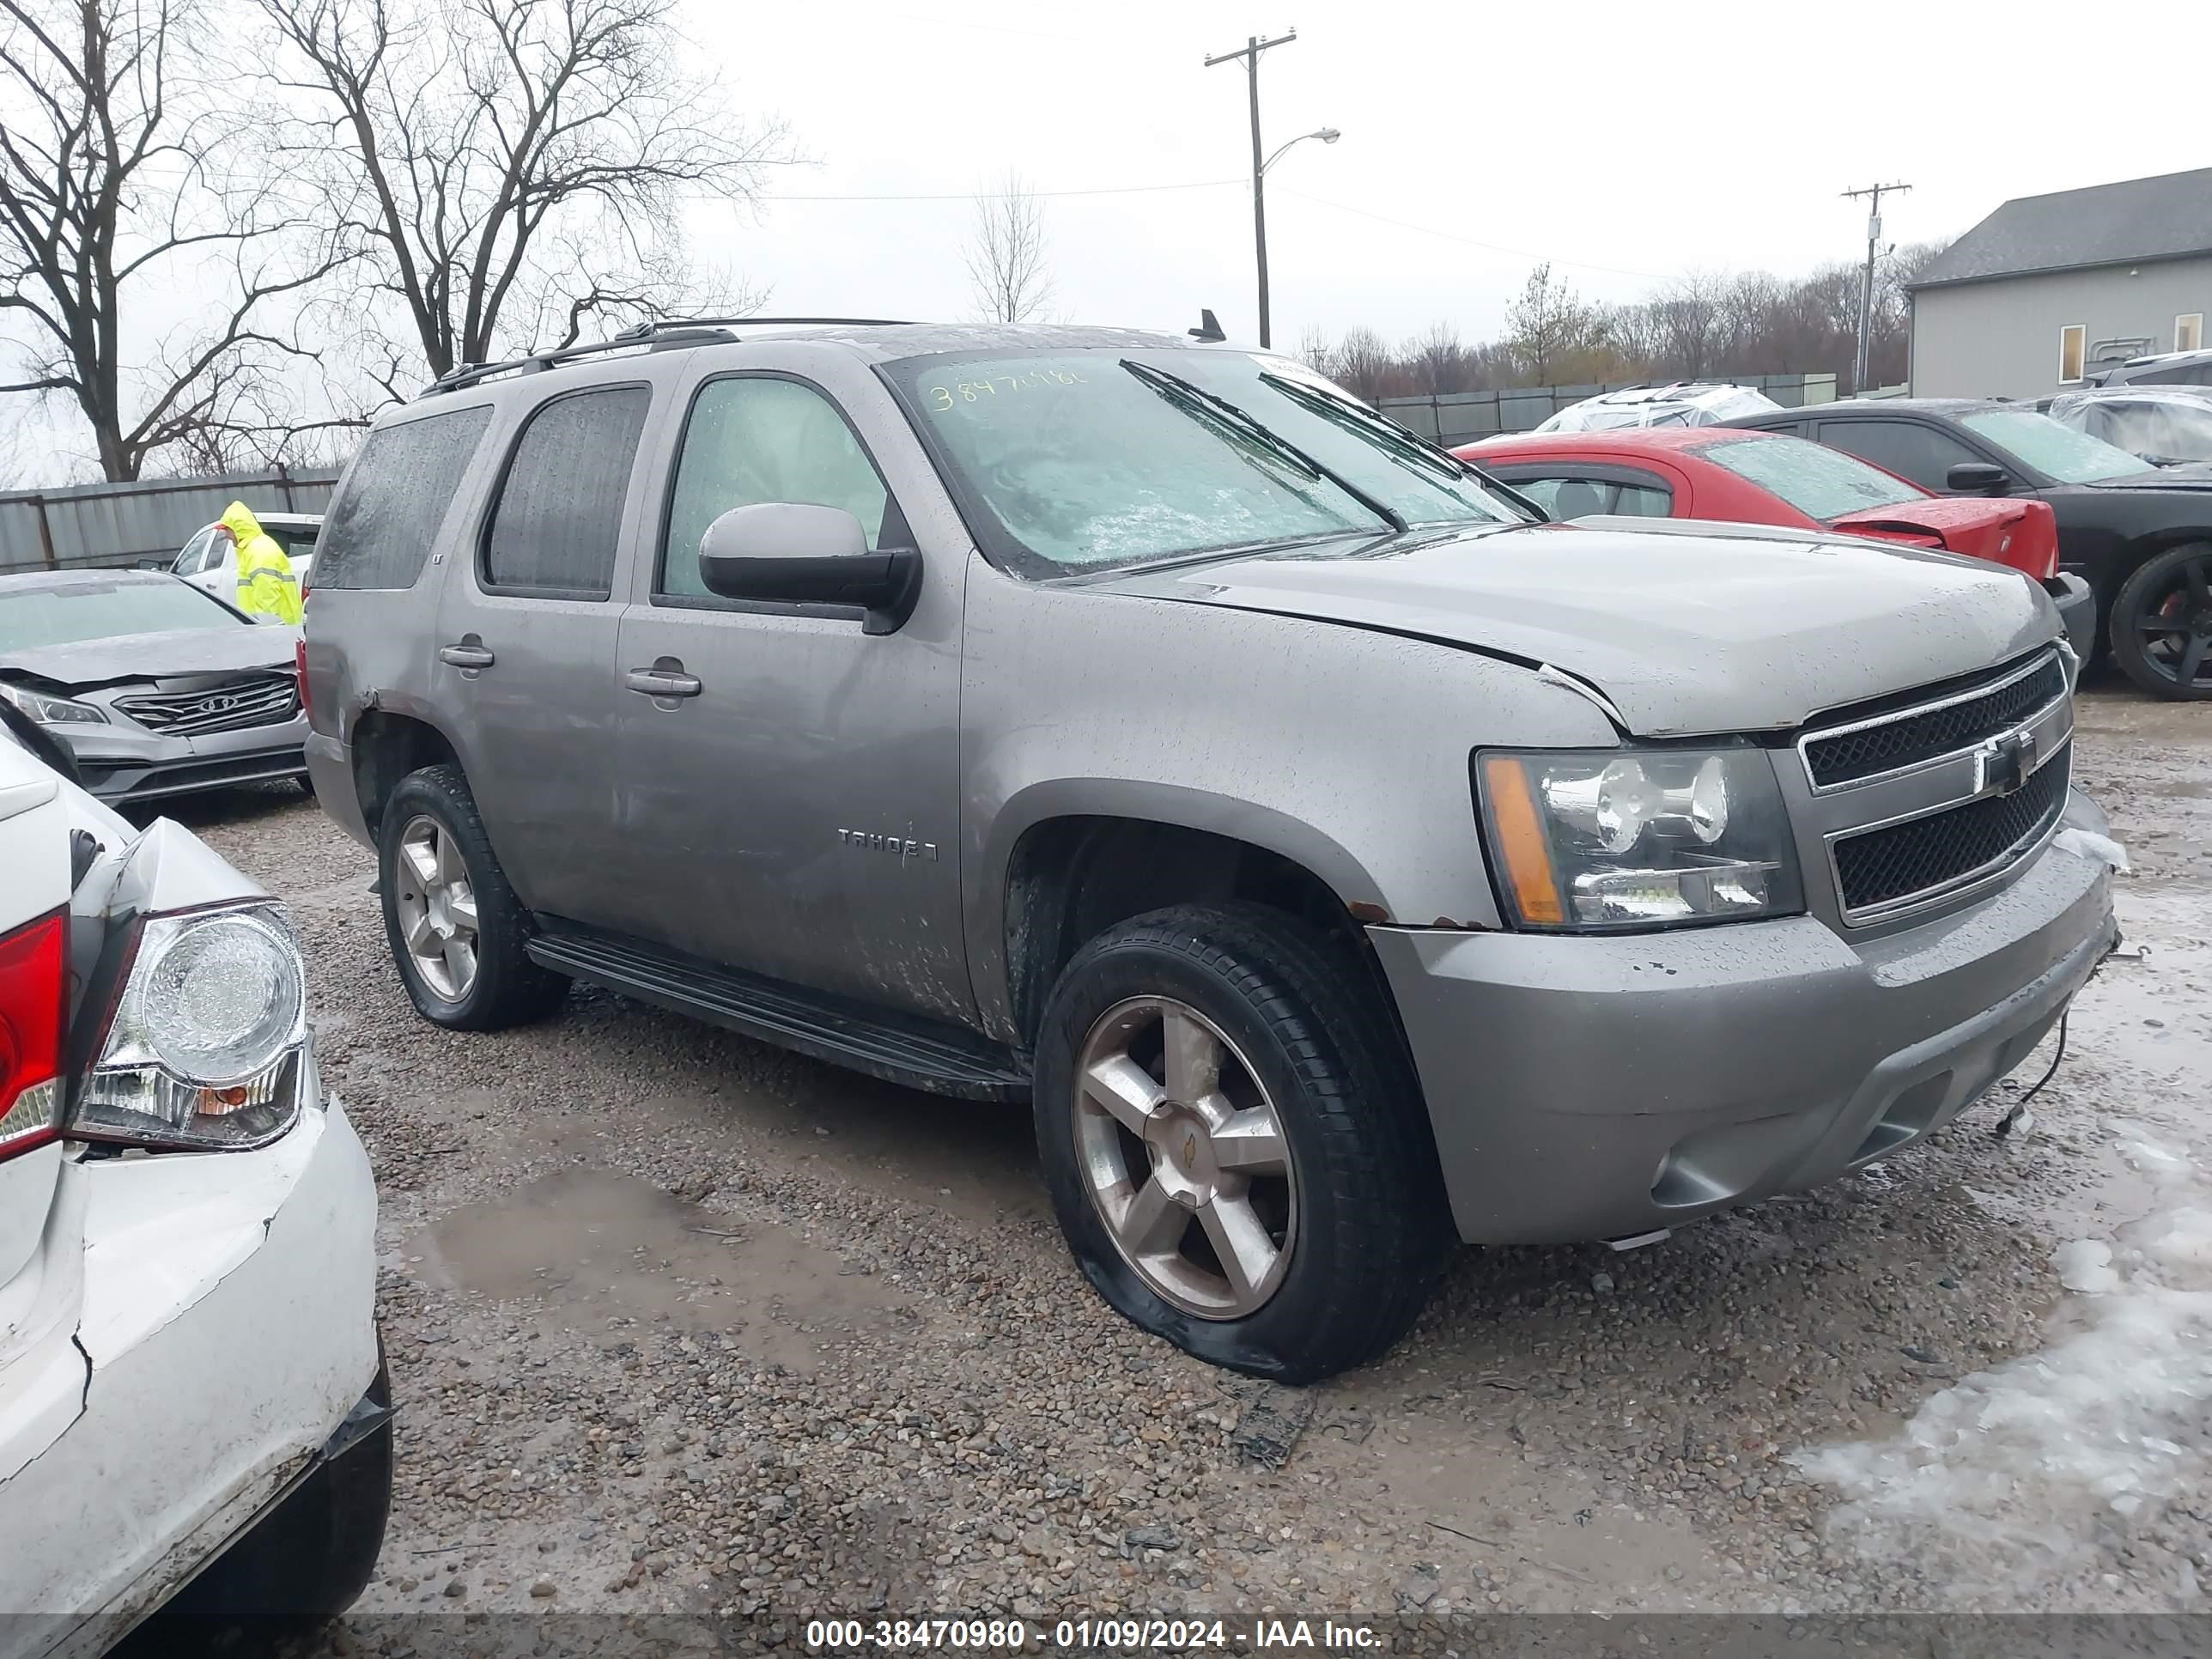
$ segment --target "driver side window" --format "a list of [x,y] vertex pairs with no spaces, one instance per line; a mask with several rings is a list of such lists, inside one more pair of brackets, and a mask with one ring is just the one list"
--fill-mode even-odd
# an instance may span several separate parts
[[656,592],[674,597],[704,597],[708,591],[698,570],[700,538],[717,517],[738,507],[769,502],[787,502],[843,508],[860,520],[872,550],[882,546],[887,517],[897,526],[897,512],[880,477],[834,403],[814,387],[784,379],[748,375],[711,381],[701,390],[690,410],[677,465]]
[[213,526],[198,532],[187,543],[172,568],[172,574],[184,577],[198,574],[209,567],[210,550],[217,532]]

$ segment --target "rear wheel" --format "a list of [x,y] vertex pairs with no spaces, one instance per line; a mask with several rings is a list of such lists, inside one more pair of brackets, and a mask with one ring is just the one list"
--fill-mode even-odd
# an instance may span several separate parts
[[1140,916],[1092,940],[1066,967],[1045,1014],[1037,1046],[1034,1105],[1041,1159],[1062,1229],[1085,1274],[1111,1305],[1138,1325],[1214,1364],[1290,1382],[1312,1382],[1365,1362],[1392,1345],[1417,1316],[1454,1241],[1419,1091],[1385,1007],[1362,971],[1304,923],[1255,906],[1185,906]]
[[500,867],[461,771],[450,764],[422,769],[403,779],[382,809],[380,825],[380,886],[387,939],[411,1001],[423,1017],[448,1029],[483,1031],[505,1029],[542,1017],[562,1000],[568,981],[529,958],[530,918]]
[[2110,630],[2114,658],[2131,680],[2150,694],[2173,701],[2212,698],[2212,543],[2198,542],[2175,546],[2153,556],[2131,574],[2119,589],[2113,607]]

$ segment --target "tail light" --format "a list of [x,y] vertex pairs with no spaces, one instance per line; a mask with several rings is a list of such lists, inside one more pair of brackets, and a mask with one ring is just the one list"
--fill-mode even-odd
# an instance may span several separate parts
[[67,913],[58,910],[0,937],[0,1159],[9,1158],[56,1138],[60,1130],[62,1057],[67,1002]]
[[295,672],[298,698],[302,714],[312,718],[309,694],[306,646],[303,635],[295,641]]

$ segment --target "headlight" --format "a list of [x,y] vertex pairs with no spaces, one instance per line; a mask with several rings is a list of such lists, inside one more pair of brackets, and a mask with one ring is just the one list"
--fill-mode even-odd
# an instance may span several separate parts
[[1506,913],[1517,927],[1540,932],[1650,928],[1794,913],[1803,906],[1790,830],[1771,764],[1763,750],[1739,747],[1716,750],[1659,750],[1480,754],[1474,769],[1486,834]]
[[107,714],[97,706],[46,694],[16,685],[0,684],[0,696],[3,696],[35,721],[45,724],[110,723]]
[[279,915],[265,906],[240,906],[146,919],[100,1054],[69,1123],[71,1135],[177,1147],[245,1149],[265,1144],[289,1128],[298,1115],[306,1036],[304,970],[297,948]]

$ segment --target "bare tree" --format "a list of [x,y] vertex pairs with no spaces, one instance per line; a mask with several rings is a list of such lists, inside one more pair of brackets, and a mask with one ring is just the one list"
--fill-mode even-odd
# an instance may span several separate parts
[[364,320],[376,379],[394,392],[412,368],[440,374],[511,346],[570,344],[596,319],[627,320],[692,308],[748,309],[690,259],[678,217],[684,198],[757,198],[763,169],[792,159],[780,125],[740,119],[714,81],[682,72],[699,54],[678,36],[668,0],[255,0],[275,39],[275,100],[307,101],[316,113],[276,125],[279,162],[313,186],[329,218],[377,270],[374,294],[404,313],[404,328],[386,331],[375,314]]
[[1332,356],[1331,371],[1334,378],[1358,397],[1371,402],[1405,389],[1395,382],[1400,380],[1395,355],[1385,339],[1374,329],[1361,325],[1347,331]]
[[1423,334],[1408,342],[1402,357],[1415,392],[1432,395],[1467,390],[1469,368],[1468,354],[1455,329],[1447,322],[1433,322]]
[[1321,374],[1333,377],[1334,356],[1327,331],[1316,324],[1309,324],[1302,332],[1294,356],[1297,360]]
[[[275,211],[269,190],[237,191],[226,177],[228,140],[239,118],[212,103],[194,0],[0,0],[0,313],[28,326],[27,363],[0,392],[67,396],[90,426],[101,476],[113,482],[137,478],[158,451],[266,417],[251,401],[271,361],[298,349],[271,319],[273,303],[320,280],[339,260],[308,228]],[[210,289],[197,321],[155,339],[126,337],[125,317],[160,314],[176,295]]]
[[1548,262],[1533,269],[1521,295],[1507,307],[1505,345],[1511,353],[1518,372],[1528,385],[1552,385],[1608,378],[1628,365],[1612,343],[1610,314],[1602,307],[1583,301],[1563,279],[1554,279]]
[[1052,300],[1056,288],[1048,267],[1048,240],[1042,206],[1017,171],[1009,169],[997,189],[981,191],[975,198],[975,218],[964,258],[977,305],[987,320],[1010,324],[1038,320]]

